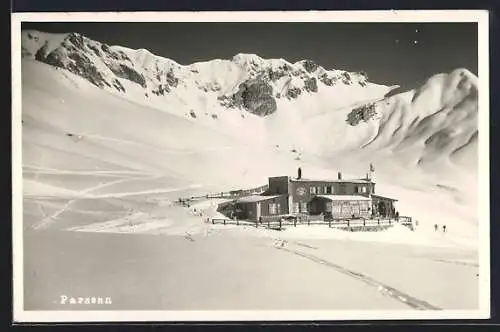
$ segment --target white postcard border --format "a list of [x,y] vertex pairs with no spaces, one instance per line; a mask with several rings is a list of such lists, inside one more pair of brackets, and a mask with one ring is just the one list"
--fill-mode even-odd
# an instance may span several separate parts
[[[293,12],[285,11],[251,12],[111,12],[89,13],[15,13],[11,15],[12,47],[12,198],[13,262],[13,322],[54,322],[185,321],[285,321],[338,320],[453,319],[485,319],[490,317],[490,246],[489,155],[489,13],[485,10],[410,10],[406,11],[386,10],[384,11],[301,11]],[[392,22],[396,23],[425,22],[478,22],[478,30],[479,128],[479,148],[478,187],[480,231],[479,265],[480,275],[479,309],[470,311],[445,310],[439,311],[337,311],[147,311],[24,311],[23,300],[23,233],[22,214],[23,208],[21,103],[22,99],[21,70],[21,22],[37,22],[194,22]]]

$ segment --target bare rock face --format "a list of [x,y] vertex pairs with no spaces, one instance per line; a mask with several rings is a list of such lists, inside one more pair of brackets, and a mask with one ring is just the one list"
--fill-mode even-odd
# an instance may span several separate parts
[[239,90],[232,98],[233,104],[238,107],[242,107],[249,112],[261,116],[265,116],[274,113],[277,109],[277,105],[273,95],[272,87],[265,81],[259,78],[251,79],[244,82],[239,86]]
[[[73,51],[71,51],[67,54],[63,54],[63,53],[59,51],[55,51],[51,53],[42,61],[56,67],[64,68],[75,74],[80,76],[86,79],[93,84],[101,88],[105,86],[105,85],[109,87],[111,86],[105,79],[88,57],[81,53]],[[73,61],[67,61],[68,58]]]
[[319,66],[314,61],[310,60],[304,60],[303,65],[304,69],[309,73],[311,73],[315,71]]
[[287,89],[286,95],[288,99],[295,99],[301,94],[302,90],[299,88],[295,87],[291,87]]
[[165,84],[159,84],[156,89],[153,89],[152,92],[154,94],[158,96],[158,95],[162,95],[162,97],[166,93],[170,92],[170,88],[169,85]]
[[166,74],[166,78],[167,82],[170,87],[177,87],[178,83],[179,83],[179,79],[176,77],[175,76],[171,68],[170,71]]
[[347,72],[343,72],[342,75],[342,82],[347,85],[351,85],[352,84],[352,80],[351,75]]
[[305,86],[304,87],[307,92],[317,92],[318,90],[317,82],[316,78],[313,77],[304,81]]
[[374,102],[369,104],[363,105],[352,110],[348,115],[346,121],[349,125],[354,126],[358,124],[362,121],[367,122],[372,119],[377,115]]
[[146,81],[143,75],[137,72],[137,71],[130,67],[126,65],[122,64],[118,64],[117,66],[110,66],[108,67],[117,77],[125,79],[134,82],[138,84],[145,89],[146,85]]

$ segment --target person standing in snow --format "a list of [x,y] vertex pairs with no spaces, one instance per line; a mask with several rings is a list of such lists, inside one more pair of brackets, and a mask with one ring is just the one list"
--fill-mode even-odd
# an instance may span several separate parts
[[436,224],[434,226],[436,232],[438,229],[438,225]]
[[444,234],[446,231],[446,225],[444,225],[442,226],[443,232]]

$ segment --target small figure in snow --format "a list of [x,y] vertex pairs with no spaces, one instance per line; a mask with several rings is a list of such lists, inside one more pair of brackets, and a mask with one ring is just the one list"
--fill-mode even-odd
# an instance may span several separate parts
[[446,225],[444,225],[442,226],[443,232],[444,234],[446,231]]
[[438,225],[436,224],[434,226],[436,232],[438,228]]

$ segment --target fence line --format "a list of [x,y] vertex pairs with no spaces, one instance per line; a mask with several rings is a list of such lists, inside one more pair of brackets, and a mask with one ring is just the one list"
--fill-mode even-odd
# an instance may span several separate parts
[[305,221],[300,221],[296,218],[291,218],[287,219],[282,216],[265,216],[267,217],[262,217],[260,221],[253,221],[224,218],[212,218],[211,220],[212,224],[222,224],[226,225],[230,224],[241,225],[249,225],[257,227],[264,227],[270,229],[277,229],[281,230],[284,226],[291,226],[295,227],[298,225],[322,225],[337,229],[352,230],[356,230],[385,229],[393,226],[397,224],[402,225],[414,230],[414,227],[410,217],[398,217],[402,220],[388,219],[364,219],[314,220],[308,219]]
[[211,193],[203,195],[186,197],[187,198],[179,198],[178,202],[184,205],[188,203],[189,201],[197,199],[201,199],[206,198],[206,199],[227,198],[237,198],[257,194],[261,194],[269,188],[268,184],[257,187],[248,189],[244,189],[228,191],[224,191],[217,193]]

